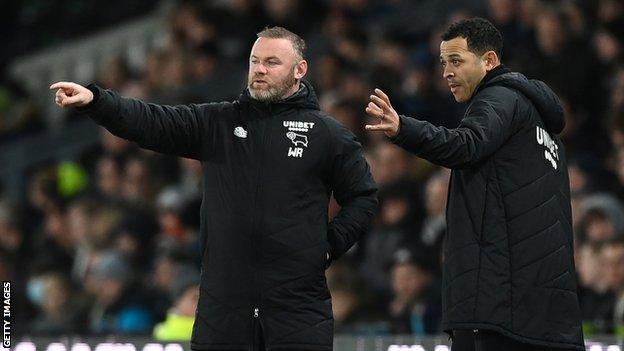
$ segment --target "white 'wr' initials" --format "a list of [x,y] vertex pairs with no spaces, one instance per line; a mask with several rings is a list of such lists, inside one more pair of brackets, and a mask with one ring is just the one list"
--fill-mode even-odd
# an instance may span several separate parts
[[299,147],[293,148],[294,147],[289,147],[288,154],[289,157],[296,157],[301,158],[303,153],[303,148],[297,148]]

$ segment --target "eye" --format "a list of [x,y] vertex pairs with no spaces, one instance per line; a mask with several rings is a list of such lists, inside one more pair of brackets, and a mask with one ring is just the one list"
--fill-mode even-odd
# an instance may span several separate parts
[[274,66],[279,64],[279,62],[275,61],[270,61],[267,63],[271,66]]
[[440,62],[440,64],[443,68],[444,67],[446,66],[446,62]]
[[456,66],[459,65],[460,61],[458,59],[454,59],[450,62],[452,62],[452,64]]

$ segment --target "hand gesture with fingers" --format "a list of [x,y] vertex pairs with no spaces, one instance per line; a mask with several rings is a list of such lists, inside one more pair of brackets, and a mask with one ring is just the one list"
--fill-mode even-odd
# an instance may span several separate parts
[[55,100],[56,104],[62,107],[80,107],[88,104],[94,99],[93,93],[88,89],[78,84],[71,82],[58,82],[50,85],[50,90],[57,89],[55,96]]
[[370,96],[371,100],[366,108],[366,113],[372,117],[379,120],[379,124],[370,124],[365,126],[365,129],[371,131],[383,131],[387,137],[393,138],[398,135],[400,123],[399,116],[393,108],[387,95],[379,89],[375,89],[375,95]]

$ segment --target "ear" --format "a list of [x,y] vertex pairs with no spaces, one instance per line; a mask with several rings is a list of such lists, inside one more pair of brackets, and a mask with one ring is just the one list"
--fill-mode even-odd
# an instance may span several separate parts
[[498,56],[495,51],[490,50],[483,54],[482,59],[484,63],[485,67],[488,72],[499,65],[500,61]]
[[294,70],[294,77],[299,80],[303,78],[306,75],[308,67],[308,64],[306,60],[301,60],[295,65]]

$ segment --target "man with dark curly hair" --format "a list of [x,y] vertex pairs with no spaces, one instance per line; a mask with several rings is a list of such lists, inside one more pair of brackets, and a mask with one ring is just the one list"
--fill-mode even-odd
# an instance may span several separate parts
[[459,127],[452,129],[435,126],[425,121],[398,115],[386,94],[377,89],[365,111],[380,122],[366,126],[367,130],[384,132],[394,143],[429,161],[452,169],[447,207],[447,229],[444,253],[443,294],[443,329],[453,337],[452,350],[584,350],[575,276],[569,183],[564,148],[558,136],[565,124],[563,110],[557,96],[546,84],[509,70],[501,64],[502,35],[489,21],[478,17],[452,24],[442,37],[440,56],[443,74],[456,101],[469,103]]

